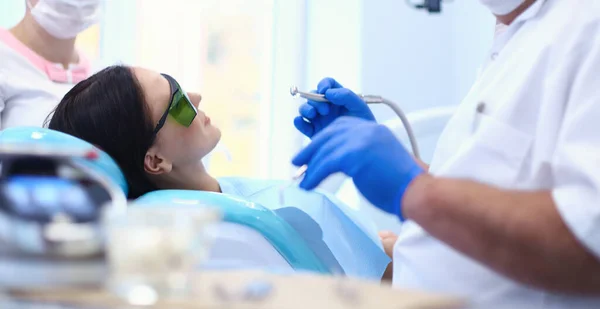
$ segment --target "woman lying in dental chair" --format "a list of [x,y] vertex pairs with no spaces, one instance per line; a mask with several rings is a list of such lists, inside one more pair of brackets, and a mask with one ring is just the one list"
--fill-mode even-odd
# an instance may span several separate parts
[[186,93],[172,77],[140,68],[114,66],[103,70],[78,84],[66,94],[47,123],[48,127],[80,138],[101,148],[115,160],[123,171],[128,182],[130,199],[135,199],[149,192],[161,189],[197,190],[218,192],[240,197],[274,210],[301,234],[312,245],[318,256],[336,271],[352,276],[370,279],[380,279],[391,259],[382,250],[380,241],[373,224],[368,217],[356,210],[350,209],[327,194],[315,192],[307,192],[294,188],[287,189],[283,206],[279,204],[279,191],[283,181],[267,181],[244,178],[215,178],[208,174],[201,161],[217,144],[221,136],[221,132],[200,109],[201,95],[194,93]]

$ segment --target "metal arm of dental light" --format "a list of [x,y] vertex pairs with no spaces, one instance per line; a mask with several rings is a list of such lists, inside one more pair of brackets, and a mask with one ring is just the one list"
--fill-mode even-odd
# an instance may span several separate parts
[[[386,105],[393,110],[400,119],[407,133],[409,141],[410,142],[413,154],[417,159],[421,159],[419,150],[415,135],[409,122],[404,112],[400,109],[398,105],[392,101],[377,95],[360,95],[359,93],[359,97],[367,104],[382,104]],[[306,92],[299,91],[297,87],[290,87],[290,93],[294,96],[298,96],[304,98],[308,100],[319,102],[331,102],[326,99],[324,95]]]
[[420,3],[416,3],[415,4],[413,0],[405,0],[408,5],[416,9],[422,9],[427,11],[431,14],[437,13],[441,13],[441,6],[442,0],[420,0]]

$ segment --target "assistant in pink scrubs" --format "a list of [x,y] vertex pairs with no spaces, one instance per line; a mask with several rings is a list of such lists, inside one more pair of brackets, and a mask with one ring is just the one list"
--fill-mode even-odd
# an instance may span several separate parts
[[18,126],[42,126],[46,118],[71,87],[91,74],[90,63],[87,58],[75,49],[75,41],[78,34],[99,21],[101,0],[26,0],[27,8],[24,18],[12,29],[0,29],[0,129]]

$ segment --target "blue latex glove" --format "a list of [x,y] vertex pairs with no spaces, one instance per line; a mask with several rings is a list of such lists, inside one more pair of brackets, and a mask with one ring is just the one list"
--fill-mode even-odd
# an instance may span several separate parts
[[401,200],[408,186],[416,177],[424,172],[388,128],[374,122],[352,117],[341,117],[314,137],[312,142],[293,159],[292,163],[297,166],[308,164],[308,168],[300,187],[306,190],[311,190],[318,186],[325,178],[334,173],[341,172],[353,178],[354,183],[358,189],[372,204],[385,211],[396,215],[402,220]]
[[[323,94],[331,103],[308,101],[300,106],[299,111],[300,115],[294,119],[294,124],[297,129],[309,138],[311,138],[336,119],[341,116],[351,116],[361,118],[367,120],[375,121],[375,117],[365,102],[357,95],[350,90],[345,88],[332,78],[324,78],[318,85],[316,93]],[[311,122],[303,120],[306,119]]]

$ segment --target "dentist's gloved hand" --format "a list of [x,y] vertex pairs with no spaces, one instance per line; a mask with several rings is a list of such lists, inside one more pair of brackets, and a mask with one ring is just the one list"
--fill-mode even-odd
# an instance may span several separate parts
[[[300,106],[299,111],[300,115],[294,119],[294,124],[297,129],[305,135],[310,138],[326,127],[336,119],[342,116],[351,116],[361,118],[366,120],[375,121],[375,117],[365,102],[360,97],[350,90],[345,88],[332,78],[324,78],[318,85],[316,93],[323,94],[331,103],[308,101]],[[303,118],[307,119],[311,122],[306,122]]]
[[396,215],[403,221],[401,205],[402,198],[409,184],[424,171],[388,128],[374,122],[352,117],[341,117],[315,136],[310,144],[293,159],[292,163],[297,166],[308,164],[308,168],[300,187],[306,190],[311,190],[318,186],[325,178],[334,173],[341,172],[353,178],[354,183],[358,189],[372,204],[385,211]]

